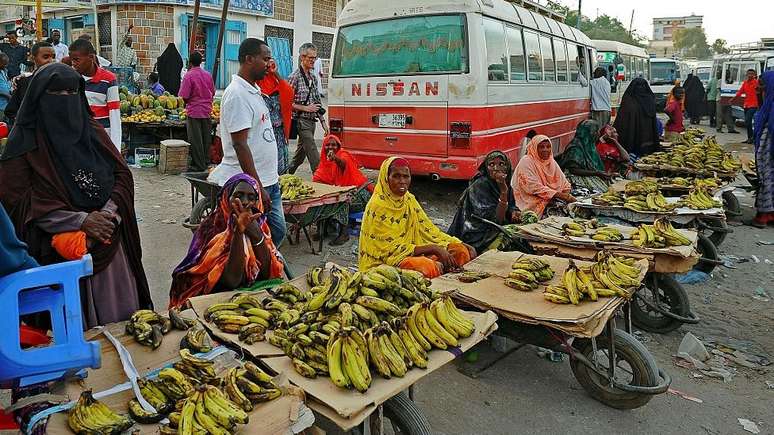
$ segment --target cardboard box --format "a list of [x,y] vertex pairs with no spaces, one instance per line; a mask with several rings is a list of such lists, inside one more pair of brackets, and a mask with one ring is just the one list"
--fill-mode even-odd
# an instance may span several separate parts
[[188,169],[188,156],[190,144],[182,140],[170,139],[161,141],[159,164],[158,169],[162,174],[178,174],[184,172]]

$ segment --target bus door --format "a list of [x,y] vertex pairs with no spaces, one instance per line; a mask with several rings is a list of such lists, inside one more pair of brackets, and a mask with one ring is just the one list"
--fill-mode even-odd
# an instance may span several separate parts
[[411,76],[400,78],[347,78],[344,89],[344,135],[346,146],[365,151],[385,152],[397,154],[425,155],[436,157],[447,157],[449,140],[447,76]]

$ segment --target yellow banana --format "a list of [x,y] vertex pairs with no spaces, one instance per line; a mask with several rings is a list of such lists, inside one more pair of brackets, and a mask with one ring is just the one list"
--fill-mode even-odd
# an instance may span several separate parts
[[374,329],[368,329],[365,334],[369,353],[372,364],[383,378],[387,379],[391,379],[391,371],[387,360],[381,351],[378,340],[374,335]]
[[406,374],[407,368],[403,360],[390,341],[385,331],[379,330],[377,334],[378,343],[380,347],[381,353],[385,356],[393,376],[402,377]]
[[427,340],[419,329],[416,319],[417,317],[417,312],[421,306],[420,304],[416,304],[409,309],[406,318],[406,322],[412,335],[420,346],[426,351],[433,349],[431,343]]
[[343,368],[342,354],[343,340],[342,336],[337,335],[331,337],[332,343],[328,348],[327,352],[329,372],[330,379],[335,385],[341,388],[347,388],[350,384],[350,380]]
[[439,337],[449,346],[458,346],[458,340],[448,331],[441,324],[430,309],[429,304],[425,304],[422,311],[424,314],[428,324],[434,333]]

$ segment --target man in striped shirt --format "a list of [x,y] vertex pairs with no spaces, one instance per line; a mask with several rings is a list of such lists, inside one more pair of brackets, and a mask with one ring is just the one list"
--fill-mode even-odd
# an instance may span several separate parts
[[113,143],[120,152],[122,133],[121,128],[120,105],[119,95],[116,77],[113,73],[99,66],[95,49],[89,41],[82,39],[78,39],[71,44],[69,48],[71,65],[82,75],[86,83],[85,91],[89,106],[94,114],[94,118],[104,127],[110,136]]

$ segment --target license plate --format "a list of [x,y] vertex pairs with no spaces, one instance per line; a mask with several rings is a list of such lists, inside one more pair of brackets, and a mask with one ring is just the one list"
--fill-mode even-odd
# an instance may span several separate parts
[[406,114],[379,114],[378,119],[378,127],[383,128],[405,128],[406,122]]

